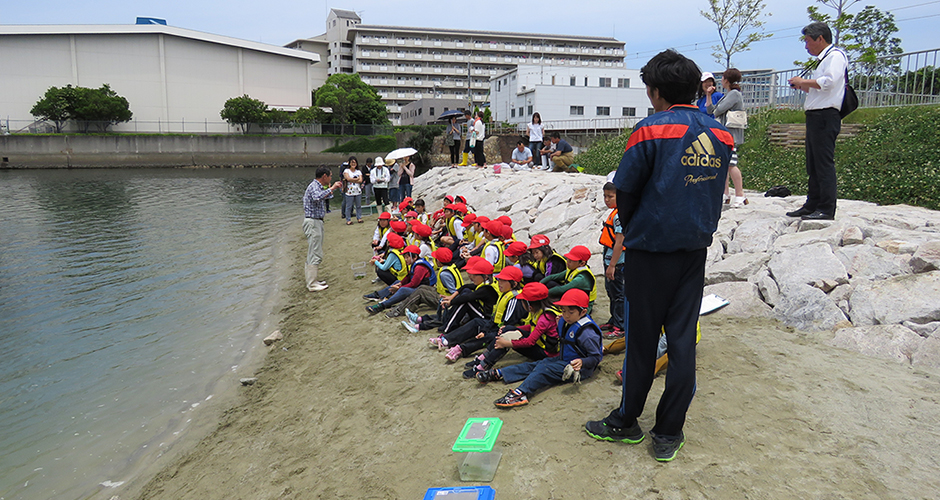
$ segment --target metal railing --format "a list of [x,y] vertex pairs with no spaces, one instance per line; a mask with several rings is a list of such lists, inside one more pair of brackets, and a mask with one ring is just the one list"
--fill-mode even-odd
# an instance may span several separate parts
[[[880,57],[871,62],[857,61],[849,63],[849,79],[859,98],[859,107],[880,107],[940,104],[940,69],[938,65],[940,48]],[[796,68],[775,72],[747,75],[741,84],[745,107],[751,109],[768,107],[790,109],[802,108],[806,93],[789,87],[788,80],[803,73],[804,69]]]
[[[166,121],[133,120],[113,125],[108,122],[89,122],[79,123],[72,121],[67,122],[63,128],[61,133],[100,133],[104,131],[117,134],[153,133],[158,134],[192,134],[196,135],[223,134],[244,134],[242,127],[221,121],[189,121],[183,119]],[[394,135],[394,127],[390,125],[355,124],[301,123],[269,123],[265,124],[251,124],[247,133],[265,135],[292,135],[296,134],[311,135]],[[19,120],[1,119],[0,124],[0,134],[47,134],[56,132],[54,123],[43,120]]]

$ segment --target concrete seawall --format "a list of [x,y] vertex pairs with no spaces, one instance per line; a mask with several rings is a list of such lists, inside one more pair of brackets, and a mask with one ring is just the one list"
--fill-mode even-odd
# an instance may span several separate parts
[[[310,166],[342,163],[349,155],[340,153],[322,153],[323,150],[348,141],[352,137],[207,136],[127,136],[121,135],[99,136],[31,136],[12,135],[0,137],[0,168],[98,168],[121,167],[247,166]],[[385,153],[361,153],[360,156],[377,156]]]

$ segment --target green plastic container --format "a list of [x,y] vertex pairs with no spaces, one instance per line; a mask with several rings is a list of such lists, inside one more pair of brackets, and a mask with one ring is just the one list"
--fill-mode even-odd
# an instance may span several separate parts
[[452,451],[462,454],[458,461],[458,470],[462,481],[488,482],[493,480],[502,455],[501,451],[494,448],[503,423],[500,418],[472,418],[467,420],[454,445]]

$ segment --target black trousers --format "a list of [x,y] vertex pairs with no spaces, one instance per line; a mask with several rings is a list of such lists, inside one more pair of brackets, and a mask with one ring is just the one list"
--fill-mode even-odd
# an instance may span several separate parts
[[486,161],[484,151],[484,141],[480,140],[481,141],[477,141],[473,149],[474,156],[476,165],[480,166],[484,165]]
[[460,144],[459,140],[453,144],[449,146],[450,153],[451,163],[455,164],[460,162]]
[[653,433],[668,438],[678,437],[681,433],[689,406],[695,391],[695,353],[696,327],[703,293],[706,249],[665,253],[648,252],[628,249],[624,251],[624,275],[630,277],[624,285],[625,297],[624,325],[626,332],[626,349],[623,370],[622,399],[620,407],[612,411],[605,421],[612,427],[631,427],[642,413],[652,384],[660,332],[664,327],[668,344],[669,368],[666,374],[665,389],[658,405]]
[[841,129],[841,118],[837,109],[833,108],[828,108],[820,110],[809,110],[805,111],[806,121],[805,152],[808,181],[807,198],[803,208],[814,211],[818,210],[830,215],[835,216],[837,196],[837,178],[834,157],[836,139]]

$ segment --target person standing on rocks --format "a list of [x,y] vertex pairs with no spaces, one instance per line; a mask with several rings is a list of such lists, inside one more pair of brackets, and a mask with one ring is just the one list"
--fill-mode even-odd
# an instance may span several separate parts
[[306,189],[303,200],[304,206],[304,213],[303,230],[308,242],[308,250],[305,265],[305,280],[307,289],[312,292],[324,290],[329,286],[323,281],[318,281],[318,266],[322,261],[323,221],[326,211],[325,200],[332,198],[334,191],[342,187],[340,180],[330,185],[332,174],[330,168],[326,166],[319,166],[316,171],[316,178]]
[[699,85],[701,72],[695,63],[672,49],[656,54],[640,71],[648,97],[656,113],[639,122],[630,137],[613,181],[617,191],[617,208],[624,235],[625,314],[627,351],[623,364],[622,403],[603,420],[586,422],[585,431],[594,439],[638,444],[646,437],[638,422],[652,384],[660,333],[666,329],[670,361],[663,393],[656,412],[656,423],[650,432],[656,461],[672,461],[685,441],[683,430],[687,412],[695,391],[695,355],[696,325],[703,292],[706,253],[721,214],[723,189],[734,142],[726,128],[691,105]]
[[478,111],[473,126],[472,136],[474,141],[473,152],[474,152],[475,166],[484,167],[486,162],[484,149],[485,135],[485,125],[483,121],[484,115],[483,111]]
[[836,139],[841,129],[840,111],[844,97],[848,62],[845,54],[833,45],[831,30],[825,23],[815,22],[803,28],[802,32],[806,49],[809,54],[818,57],[810,79],[799,76],[789,79],[790,86],[808,93],[804,105],[806,120],[805,150],[808,185],[806,201],[800,209],[786,213],[790,217],[800,217],[804,220],[833,220],[836,212],[837,194],[837,178],[834,157]]

